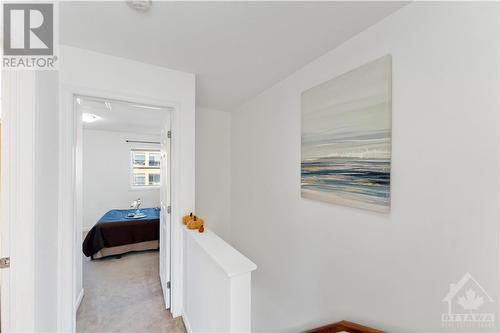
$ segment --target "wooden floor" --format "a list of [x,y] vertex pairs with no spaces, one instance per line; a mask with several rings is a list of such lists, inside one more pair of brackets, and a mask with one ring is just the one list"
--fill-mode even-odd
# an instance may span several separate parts
[[77,333],[90,332],[106,333],[111,332],[186,332],[184,325],[181,318],[173,319],[169,311],[165,309],[158,273],[159,260],[158,251],[147,251],[123,255],[120,259],[106,258],[91,261],[85,257],[83,264],[83,283],[85,294],[77,314]]

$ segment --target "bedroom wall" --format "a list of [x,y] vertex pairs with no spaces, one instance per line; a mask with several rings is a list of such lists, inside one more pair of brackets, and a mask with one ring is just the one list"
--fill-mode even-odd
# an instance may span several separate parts
[[150,145],[124,142],[127,140],[160,141],[160,135],[142,134],[84,129],[83,136],[83,231],[89,231],[100,217],[111,209],[128,209],[131,202],[137,198],[141,198],[143,208],[160,206],[160,192],[158,188],[146,189],[132,189],[130,183],[130,149],[159,149],[159,145]]
[[[469,271],[497,302],[499,296],[498,157],[499,50],[498,9],[497,3],[413,2],[280,82],[232,113],[231,122],[232,217],[230,242],[259,266],[252,276],[252,331],[299,331],[344,319],[360,322],[391,332],[422,332],[457,331],[441,327],[440,317],[448,308],[442,301],[452,284]],[[387,54],[393,54],[393,91],[392,210],[390,214],[379,214],[352,208],[302,199],[300,195],[300,92]],[[481,310],[498,312],[498,303],[485,305]]]
[[[66,94],[73,89],[81,91],[100,91],[102,95],[111,94],[125,98],[136,98],[157,101],[161,105],[166,100],[178,106],[173,119],[173,128],[177,128],[179,132],[173,133],[172,144],[172,149],[176,149],[177,163],[172,165],[172,172],[176,172],[179,176],[175,185],[178,193],[172,214],[173,222],[172,227],[173,245],[177,250],[183,239],[181,215],[193,210],[195,206],[195,133],[192,129],[195,125],[195,75],[126,59],[68,46],[60,46],[60,81],[62,88],[63,98],[67,98]],[[172,268],[173,303],[175,307],[171,310],[175,316],[181,315],[182,306],[182,246],[179,256],[174,258],[171,264]],[[73,298],[78,301],[83,294],[82,283],[82,261],[81,253],[75,252],[75,270],[76,278]],[[76,243],[81,244],[81,236],[82,224],[76,226]],[[61,112],[72,112],[63,108]]]
[[228,239],[230,227],[230,195],[230,113],[217,110],[197,107],[196,112],[196,213],[205,219],[206,225],[209,228],[222,238],[226,240]]

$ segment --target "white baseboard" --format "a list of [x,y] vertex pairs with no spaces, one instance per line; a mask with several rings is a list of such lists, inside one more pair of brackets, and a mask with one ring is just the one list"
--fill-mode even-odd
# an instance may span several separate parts
[[183,312],[182,317],[184,324],[185,327],[187,332],[190,333],[192,333],[193,332],[190,324],[185,313],[184,314]]
[[77,312],[81,304],[82,300],[84,296],[84,289],[82,288],[79,294],[75,304],[75,313]]

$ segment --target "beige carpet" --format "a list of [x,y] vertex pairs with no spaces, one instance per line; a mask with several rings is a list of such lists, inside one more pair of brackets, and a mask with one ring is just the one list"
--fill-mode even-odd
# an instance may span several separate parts
[[96,332],[102,333],[113,332],[186,332],[181,317],[173,319],[169,311],[165,309],[159,278],[159,251],[147,251],[127,254],[118,259],[111,257],[91,261],[85,257],[83,264],[83,282],[85,294],[77,314],[77,333]]

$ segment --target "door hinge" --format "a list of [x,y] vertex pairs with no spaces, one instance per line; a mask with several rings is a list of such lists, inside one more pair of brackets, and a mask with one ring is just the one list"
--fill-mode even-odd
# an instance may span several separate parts
[[169,280],[166,284],[166,288],[169,289],[171,288],[171,283]]
[[0,269],[3,268],[9,268],[10,266],[10,257],[2,257],[4,258],[0,258]]
[[167,134],[167,136],[170,140],[171,136],[171,131],[168,131]]
[[168,206],[167,209],[167,213],[170,214],[171,212],[171,206]]

